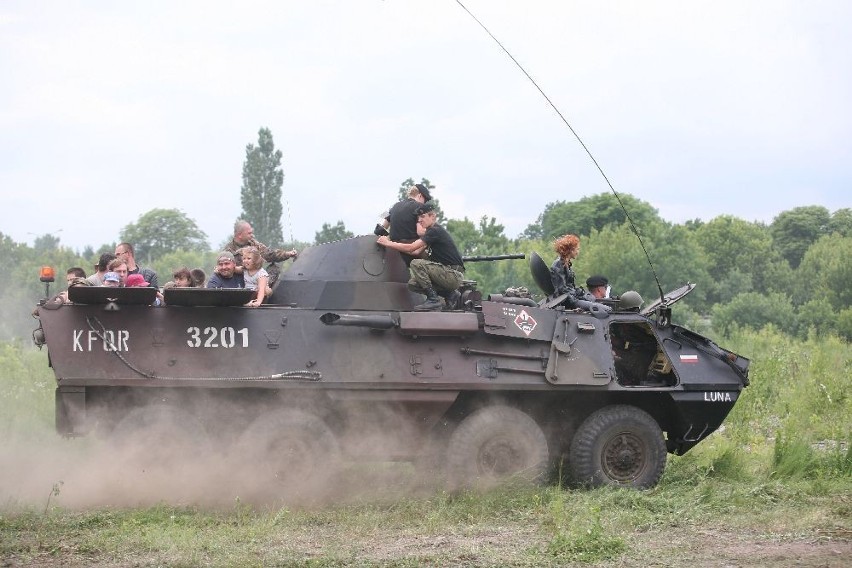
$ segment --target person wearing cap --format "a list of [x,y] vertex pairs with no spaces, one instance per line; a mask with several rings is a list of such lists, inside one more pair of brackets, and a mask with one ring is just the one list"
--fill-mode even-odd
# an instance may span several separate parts
[[235,259],[234,255],[228,251],[222,251],[217,258],[217,265],[214,273],[207,282],[206,288],[244,288],[244,281],[242,273],[237,273]]
[[120,279],[119,286],[123,287],[125,285],[128,274],[128,266],[126,261],[120,256],[118,256],[108,264],[108,271],[116,273]]
[[[420,206],[431,200],[431,194],[429,189],[425,184],[419,183],[410,187],[407,198],[394,204],[384,218],[383,225],[377,226],[375,234],[388,236],[390,241],[401,243],[412,243],[420,237],[418,230],[418,216],[417,212]],[[417,256],[403,253],[402,257],[408,267],[411,262]],[[383,229],[383,232],[378,229]]]
[[593,295],[595,299],[606,299],[610,297],[610,287],[608,283],[608,279],[606,277],[599,275],[593,275],[586,279],[586,287],[589,293]]
[[103,279],[103,286],[112,287],[120,287],[120,277],[118,273],[114,272],[105,272]]
[[[144,278],[142,274],[129,274],[126,280],[125,287],[129,288],[136,287],[149,287],[150,285]],[[158,306],[162,305],[163,298],[162,294],[157,290],[154,301],[151,305]]]
[[[255,239],[252,226],[249,222],[241,219],[234,224],[234,237],[224,250],[231,253],[234,257],[235,263],[235,272],[241,274],[243,270],[242,258],[240,249],[249,246],[256,247],[264,261],[270,264],[265,269],[269,276],[269,285],[273,286],[281,271],[277,263],[288,259],[297,257],[298,253],[295,249],[287,251],[282,249],[273,249]],[[217,267],[213,272],[219,272]]]
[[411,255],[418,255],[428,248],[430,252],[429,259],[413,258],[410,264],[411,277],[407,286],[413,291],[426,295],[426,302],[413,308],[418,311],[434,311],[442,309],[444,302],[441,297],[446,298],[446,304],[451,310],[455,307],[460,296],[458,289],[462,282],[464,270],[463,260],[452,237],[444,228],[437,224],[437,216],[432,202],[428,202],[417,208],[418,223],[424,231],[423,235],[411,243],[395,242],[387,236],[380,236],[377,242],[381,245]]

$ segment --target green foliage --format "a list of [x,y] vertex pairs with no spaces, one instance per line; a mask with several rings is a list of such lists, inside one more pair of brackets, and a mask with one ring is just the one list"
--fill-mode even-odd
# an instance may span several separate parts
[[[452,236],[462,256],[487,256],[514,253],[510,240],[504,234],[504,226],[497,223],[495,218],[483,216],[476,225],[466,217],[462,220],[449,220],[446,225],[447,230]],[[498,261],[467,262],[465,278],[477,281],[478,288],[484,294],[502,292],[513,283],[509,265],[517,261]]]
[[837,235],[826,235],[819,239],[807,250],[796,272],[796,281],[798,285],[794,298],[799,303],[803,303],[814,297],[825,298],[837,312],[852,306],[852,240],[852,236],[841,237]]
[[712,311],[713,328],[723,334],[727,334],[737,328],[746,328],[758,330],[768,325],[772,325],[791,334],[795,331],[796,319],[794,308],[789,298],[783,294],[777,293],[764,294],[753,292],[738,294],[729,304],[717,304]]
[[339,220],[334,226],[328,223],[323,223],[321,230],[316,232],[314,243],[315,245],[337,241],[354,237],[354,233],[347,230],[343,221]]
[[12,439],[25,439],[40,432],[45,432],[52,429],[55,380],[52,370],[48,366],[46,353],[38,351],[31,347],[24,347],[16,343],[0,342],[0,437],[8,442]]
[[254,235],[257,240],[275,249],[283,243],[281,223],[282,207],[282,190],[284,175],[281,166],[282,152],[275,149],[272,133],[268,128],[261,128],[258,133],[258,146],[250,143],[246,147],[246,156],[242,172],[241,203],[242,211],[239,217],[249,222],[254,230]]
[[838,323],[838,315],[826,297],[819,297],[810,300],[796,309],[797,329],[797,335],[802,338],[806,338],[810,332],[823,335],[837,331]]
[[524,238],[551,240],[565,234],[572,233],[579,236],[588,235],[594,230],[600,230],[611,225],[622,225],[628,221],[624,209],[626,208],[633,222],[640,231],[662,221],[657,212],[651,205],[628,194],[619,194],[623,208],[612,193],[603,193],[585,197],[575,202],[558,201],[547,204],[535,223],[528,226],[524,233]]
[[180,250],[205,252],[209,250],[206,234],[198,228],[196,222],[178,209],[153,209],[140,216],[136,223],[131,223],[124,227],[120,235],[121,242],[128,242],[133,245],[137,262],[146,266],[150,266],[154,260],[174,251]]
[[827,233],[831,217],[828,210],[821,206],[803,206],[782,212],[774,219],[770,227],[774,246],[793,268],[798,267],[805,253],[812,243]]
[[551,522],[554,526],[554,535],[547,546],[547,553],[560,562],[575,562],[588,563],[615,558],[624,553],[627,549],[626,544],[622,538],[608,534],[601,521],[601,509],[597,507],[591,511],[591,518],[582,523],[578,523],[574,515],[565,514],[564,502],[556,500],[551,503],[552,518]]
[[[37,250],[15,242],[10,238],[0,233],[0,262],[4,268],[0,273],[0,341],[16,338],[29,337],[31,332],[37,325],[31,314],[39,299],[45,297],[46,285],[39,281],[40,267],[45,266],[52,267],[56,274],[56,282],[49,284],[49,293],[51,297],[65,288],[65,273],[68,268],[76,266],[87,268],[87,273],[92,272],[91,264],[68,248],[57,245],[53,248],[42,248]],[[54,244],[58,243],[54,240],[50,240]]]

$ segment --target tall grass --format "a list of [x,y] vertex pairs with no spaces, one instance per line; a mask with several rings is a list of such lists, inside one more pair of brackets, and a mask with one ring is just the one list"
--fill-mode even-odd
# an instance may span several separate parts
[[[36,507],[0,503],[0,557],[22,565],[52,557],[71,564],[121,565],[131,563],[174,565],[430,566],[455,565],[561,566],[566,565],[627,566],[661,565],[662,559],[685,558],[683,565],[707,552],[706,534],[723,535],[717,542],[734,541],[750,534],[759,539],[848,542],[852,531],[852,401],[850,394],[850,345],[835,338],[792,339],[775,330],[743,331],[719,343],[752,359],[751,382],[721,429],[684,456],[671,456],[659,487],[643,492],[619,489],[575,490],[552,486],[535,489],[504,488],[484,494],[439,492],[420,497],[370,498],[315,510],[282,507],[251,508],[237,501],[232,506],[210,511],[164,504],[144,509],[63,510],[61,484],[43,488],[45,501]],[[52,428],[54,382],[45,354],[20,345],[0,343],[0,434],[4,439],[43,435]],[[358,470],[368,485],[370,471]]]

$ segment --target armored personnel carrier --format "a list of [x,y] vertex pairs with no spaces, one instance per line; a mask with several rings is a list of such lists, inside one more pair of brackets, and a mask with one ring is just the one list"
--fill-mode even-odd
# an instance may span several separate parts
[[[212,447],[229,454],[245,452],[244,460],[264,465],[272,478],[286,484],[293,476],[323,480],[340,464],[357,458],[439,463],[451,486],[473,486],[518,477],[539,482],[560,462],[579,484],[652,487],[660,480],[668,453],[683,454],[718,428],[746,386],[749,361],[670,321],[671,304],[692,285],[641,310],[596,304],[570,310],[553,301],[493,295],[485,299],[466,281],[460,305],[441,312],[412,311],[423,298],[407,290],[408,270],[397,252],[378,246],[370,235],[307,248],[280,278],[268,303],[256,309],[242,306],[253,294],[244,290],[166,289],[164,306],[152,307],[154,289],[71,287],[67,304],[57,298],[42,300],[36,311],[35,343],[46,346],[56,378],[56,429],[66,437],[96,433],[119,437],[135,433],[155,451],[167,441],[191,452]],[[541,259],[534,255],[530,266],[545,293],[551,293]]]

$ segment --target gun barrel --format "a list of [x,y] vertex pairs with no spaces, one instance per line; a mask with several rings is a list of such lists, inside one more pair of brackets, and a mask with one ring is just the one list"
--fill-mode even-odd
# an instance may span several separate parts
[[491,255],[467,256],[462,258],[463,262],[472,262],[491,261],[500,260],[521,259],[525,259],[525,254],[521,253],[515,254]]

